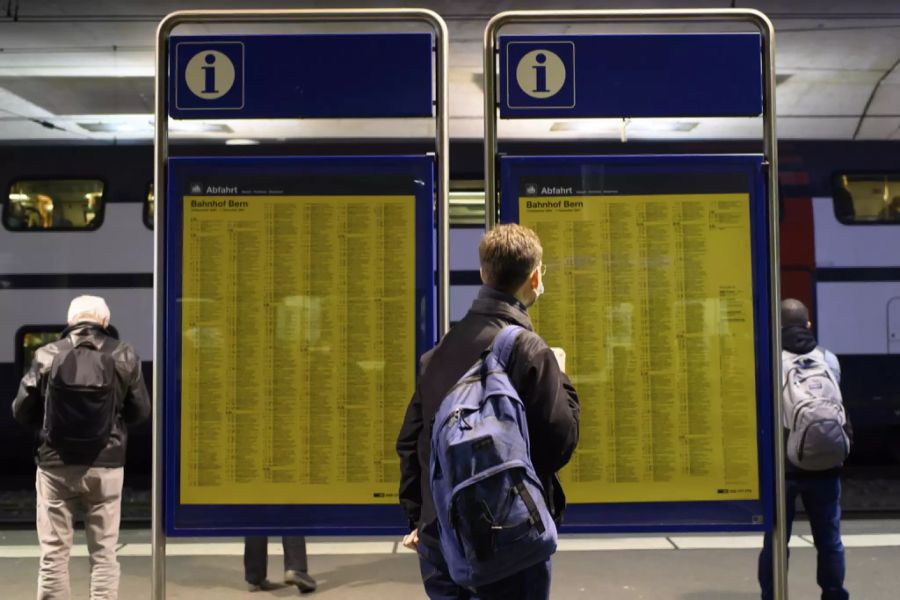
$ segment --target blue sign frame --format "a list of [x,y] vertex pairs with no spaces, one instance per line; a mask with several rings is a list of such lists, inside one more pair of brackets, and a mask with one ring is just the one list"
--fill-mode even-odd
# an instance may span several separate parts
[[164,390],[165,453],[165,527],[168,536],[321,535],[369,535],[405,533],[407,520],[399,504],[367,505],[180,505],[180,440],[181,316],[183,197],[187,184],[199,179],[220,177],[226,179],[255,178],[294,179],[301,187],[305,178],[329,178],[336,183],[335,195],[348,195],[338,187],[352,177],[406,179],[415,198],[416,278],[416,359],[434,345],[436,328],[435,237],[434,226],[435,162],[432,156],[334,156],[330,157],[182,157],[169,159],[167,200],[164,214],[166,230],[165,301],[164,312],[166,316],[164,345],[166,378]]
[[522,183],[545,177],[602,177],[606,175],[641,175],[649,180],[655,175],[675,175],[696,178],[714,178],[719,175],[742,178],[750,198],[751,249],[755,338],[758,437],[757,437],[760,496],[759,500],[723,501],[573,504],[569,505],[562,530],[569,533],[771,531],[774,523],[774,506],[773,403],[771,377],[771,355],[770,272],[778,265],[771,265],[769,259],[769,215],[762,155],[657,155],[621,156],[501,156],[499,160],[501,181],[500,222],[519,222],[519,192]]
[[433,36],[428,33],[364,33],[352,34],[174,36],[170,39],[169,74],[169,115],[179,119],[308,118],[373,118],[432,117],[435,97],[433,69]]
[[761,36],[756,33],[709,34],[509,35],[499,37],[500,66],[499,105],[501,118],[667,117],[759,116],[762,112]]

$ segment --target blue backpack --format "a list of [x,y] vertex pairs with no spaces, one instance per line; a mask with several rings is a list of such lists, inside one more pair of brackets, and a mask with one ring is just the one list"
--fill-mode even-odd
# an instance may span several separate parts
[[441,549],[453,580],[460,586],[475,588],[495,582],[549,559],[556,549],[557,531],[544,499],[542,488],[530,459],[530,445],[524,404],[505,373],[509,358],[522,326],[507,326],[497,335],[491,348],[469,369],[444,398],[435,418],[431,441],[430,481],[438,520]]

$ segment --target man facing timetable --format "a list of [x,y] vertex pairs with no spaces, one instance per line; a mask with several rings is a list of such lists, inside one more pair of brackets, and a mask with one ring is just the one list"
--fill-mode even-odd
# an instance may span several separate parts
[[[544,291],[543,251],[537,234],[523,226],[511,224],[497,226],[483,237],[478,248],[483,286],[467,315],[444,337],[436,348],[423,356],[421,373],[396,445],[401,461],[400,501],[409,518],[411,530],[403,544],[418,551],[422,580],[429,599],[530,600],[550,597],[550,556],[555,548],[556,525],[561,521],[566,500],[556,474],[569,460],[578,442],[580,406],[574,388],[562,370],[554,352],[534,331],[527,311]],[[465,484],[458,485],[451,496],[444,482],[479,464],[497,474],[489,477],[469,476]],[[478,568],[505,557],[509,575],[495,582]],[[513,460],[500,457],[511,448],[523,446],[522,440],[530,440],[530,456],[522,452]],[[451,452],[432,453],[432,447],[445,451],[448,437],[441,437],[455,427],[462,437],[448,447]],[[443,419],[444,403],[469,402],[468,409],[460,408]],[[519,431],[510,425],[503,432],[491,431],[489,423],[517,423]],[[459,398],[459,390],[474,385],[475,397]],[[464,548],[458,548],[449,527],[455,527]],[[488,408],[506,418],[482,418]],[[508,532],[521,542],[504,546]],[[523,467],[505,473],[504,466],[515,463]],[[534,548],[528,556],[515,555],[524,548]],[[479,489],[473,481],[496,483]],[[495,390],[493,395],[482,394],[481,386]],[[458,462],[452,461],[454,450],[461,456]],[[466,437],[469,431],[486,433]]]

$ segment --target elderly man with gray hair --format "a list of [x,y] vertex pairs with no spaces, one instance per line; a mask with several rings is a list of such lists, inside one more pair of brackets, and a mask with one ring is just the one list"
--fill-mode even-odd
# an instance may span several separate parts
[[111,313],[104,299],[96,296],[79,296],[72,300],[68,312],[68,325],[58,340],[36,350],[30,370],[24,375],[12,407],[15,420],[38,433],[36,457],[37,529],[41,550],[37,596],[39,600],[68,600],[70,596],[68,561],[73,540],[74,512],[79,505],[83,508],[91,569],[90,599],[117,599],[120,572],[116,554],[121,512],[121,502],[128,426],[146,419],[150,412],[150,403],[141,369],[141,361],[132,346],[111,336],[107,330]]

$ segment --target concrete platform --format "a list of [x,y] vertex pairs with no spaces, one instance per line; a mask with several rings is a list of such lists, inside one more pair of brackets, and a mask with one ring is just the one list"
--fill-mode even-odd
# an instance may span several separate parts
[[[671,536],[563,536],[555,559],[552,598],[563,600],[753,600],[759,597],[756,582],[756,557],[762,539],[755,535],[675,535]],[[398,546],[395,540],[383,538],[309,538],[310,570],[321,586],[310,598],[350,600],[387,600],[423,598],[415,555]],[[168,598],[186,600],[299,597],[297,589],[286,587],[273,592],[248,594],[242,580],[241,539],[194,539],[169,541]],[[896,600],[900,586],[900,521],[853,521],[844,524],[847,553],[847,585],[852,597],[865,600]],[[5,600],[31,599],[35,597],[38,549],[33,531],[0,531],[0,596]],[[120,597],[127,600],[149,599],[149,531],[123,531],[119,555],[123,572]],[[815,581],[815,553],[806,523],[797,523],[797,534],[792,541],[791,600],[814,600],[820,596]],[[73,598],[87,598],[88,562],[80,533],[71,566]],[[270,578],[276,582],[281,573],[281,544],[270,543]]]

